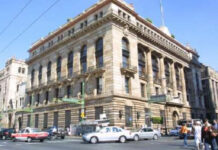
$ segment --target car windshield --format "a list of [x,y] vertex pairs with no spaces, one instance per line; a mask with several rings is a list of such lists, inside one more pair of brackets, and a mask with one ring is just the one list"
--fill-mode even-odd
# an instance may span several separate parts
[[32,132],[40,132],[40,130],[38,129],[32,129]]

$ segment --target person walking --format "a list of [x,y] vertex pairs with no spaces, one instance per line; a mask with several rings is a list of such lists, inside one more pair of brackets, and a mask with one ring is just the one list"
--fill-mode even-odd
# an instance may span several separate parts
[[201,131],[202,135],[201,134],[202,138],[202,142],[204,143],[205,149],[206,150],[210,150],[209,146],[211,146],[211,150],[217,150],[216,141],[216,133],[214,132],[214,128],[209,124],[208,120],[205,120],[204,126],[202,128],[202,133]]
[[201,139],[201,130],[202,130],[201,126],[201,122],[200,121],[196,121],[194,127],[193,125],[192,131],[194,135],[195,144],[196,146],[196,150],[200,150],[201,148],[200,149]]
[[184,147],[187,147],[188,145],[187,141],[188,135],[188,129],[186,125],[186,123],[182,123],[184,124],[182,125],[180,133],[183,135],[184,139]]

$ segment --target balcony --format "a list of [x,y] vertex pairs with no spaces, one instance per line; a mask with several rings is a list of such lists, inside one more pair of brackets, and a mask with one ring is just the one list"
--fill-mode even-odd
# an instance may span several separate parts
[[105,72],[105,69],[103,64],[100,64],[100,65],[88,67],[88,71],[86,71],[90,74],[101,74]]
[[153,81],[154,79],[154,84],[162,85],[161,84],[161,79],[159,78],[154,78]]
[[122,74],[128,74],[133,75],[137,73],[137,67],[135,66],[133,66],[127,63],[122,63],[121,66],[121,70]]
[[179,106],[180,106],[180,107],[184,105],[182,99],[179,97],[174,97],[170,95],[167,95],[167,97],[166,104],[170,105]]

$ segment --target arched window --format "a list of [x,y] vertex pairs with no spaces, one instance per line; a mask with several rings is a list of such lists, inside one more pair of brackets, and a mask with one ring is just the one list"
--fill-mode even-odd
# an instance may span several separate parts
[[96,57],[96,67],[99,68],[103,67],[103,40],[104,39],[100,38],[96,41],[96,49],[95,53]]
[[62,59],[60,55],[57,59],[57,71],[56,69],[57,73],[57,79],[59,80],[61,77],[61,67]]
[[164,63],[165,68],[165,72],[166,82],[168,85],[170,82],[170,69],[169,64],[166,60]]
[[68,55],[68,76],[71,77],[73,73],[73,52],[71,51]]
[[144,50],[142,49],[138,49],[138,64],[139,72],[139,76],[144,76],[145,74],[145,57]]
[[126,38],[122,38],[122,55],[123,63],[122,63],[124,68],[130,67],[129,66],[129,43],[127,39]]
[[51,76],[51,61],[49,61],[47,67],[47,79],[49,80]]
[[154,80],[158,79],[159,68],[158,65],[158,61],[156,56],[152,55],[152,64],[153,76]]
[[39,69],[38,78],[39,82],[41,82],[42,76],[42,66],[40,65]]
[[81,50],[80,55],[80,61],[81,69],[81,73],[85,73],[87,70],[87,47],[88,46],[84,45]]
[[35,76],[35,70],[34,68],[31,72],[31,85],[33,85]]

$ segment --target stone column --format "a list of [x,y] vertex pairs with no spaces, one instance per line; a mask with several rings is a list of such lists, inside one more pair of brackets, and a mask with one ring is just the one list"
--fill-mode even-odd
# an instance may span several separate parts
[[56,80],[57,76],[57,71],[56,73],[57,65],[57,56],[54,56],[51,61],[51,80]]
[[176,75],[175,70],[175,66],[174,61],[171,65],[171,74],[173,85],[173,96],[176,97],[178,96],[177,89]]
[[161,56],[160,59],[160,74],[161,82],[162,90],[162,94],[167,94],[166,82],[165,69],[164,60],[164,56]]
[[154,88],[153,77],[152,62],[152,56],[151,55],[152,51],[150,49],[147,53],[147,68],[148,82],[148,95],[153,95],[154,93]]
[[182,87],[183,101],[184,104],[188,104],[187,99],[187,94],[186,87],[185,76],[184,71],[184,67],[183,67],[180,69],[181,73],[181,79]]

